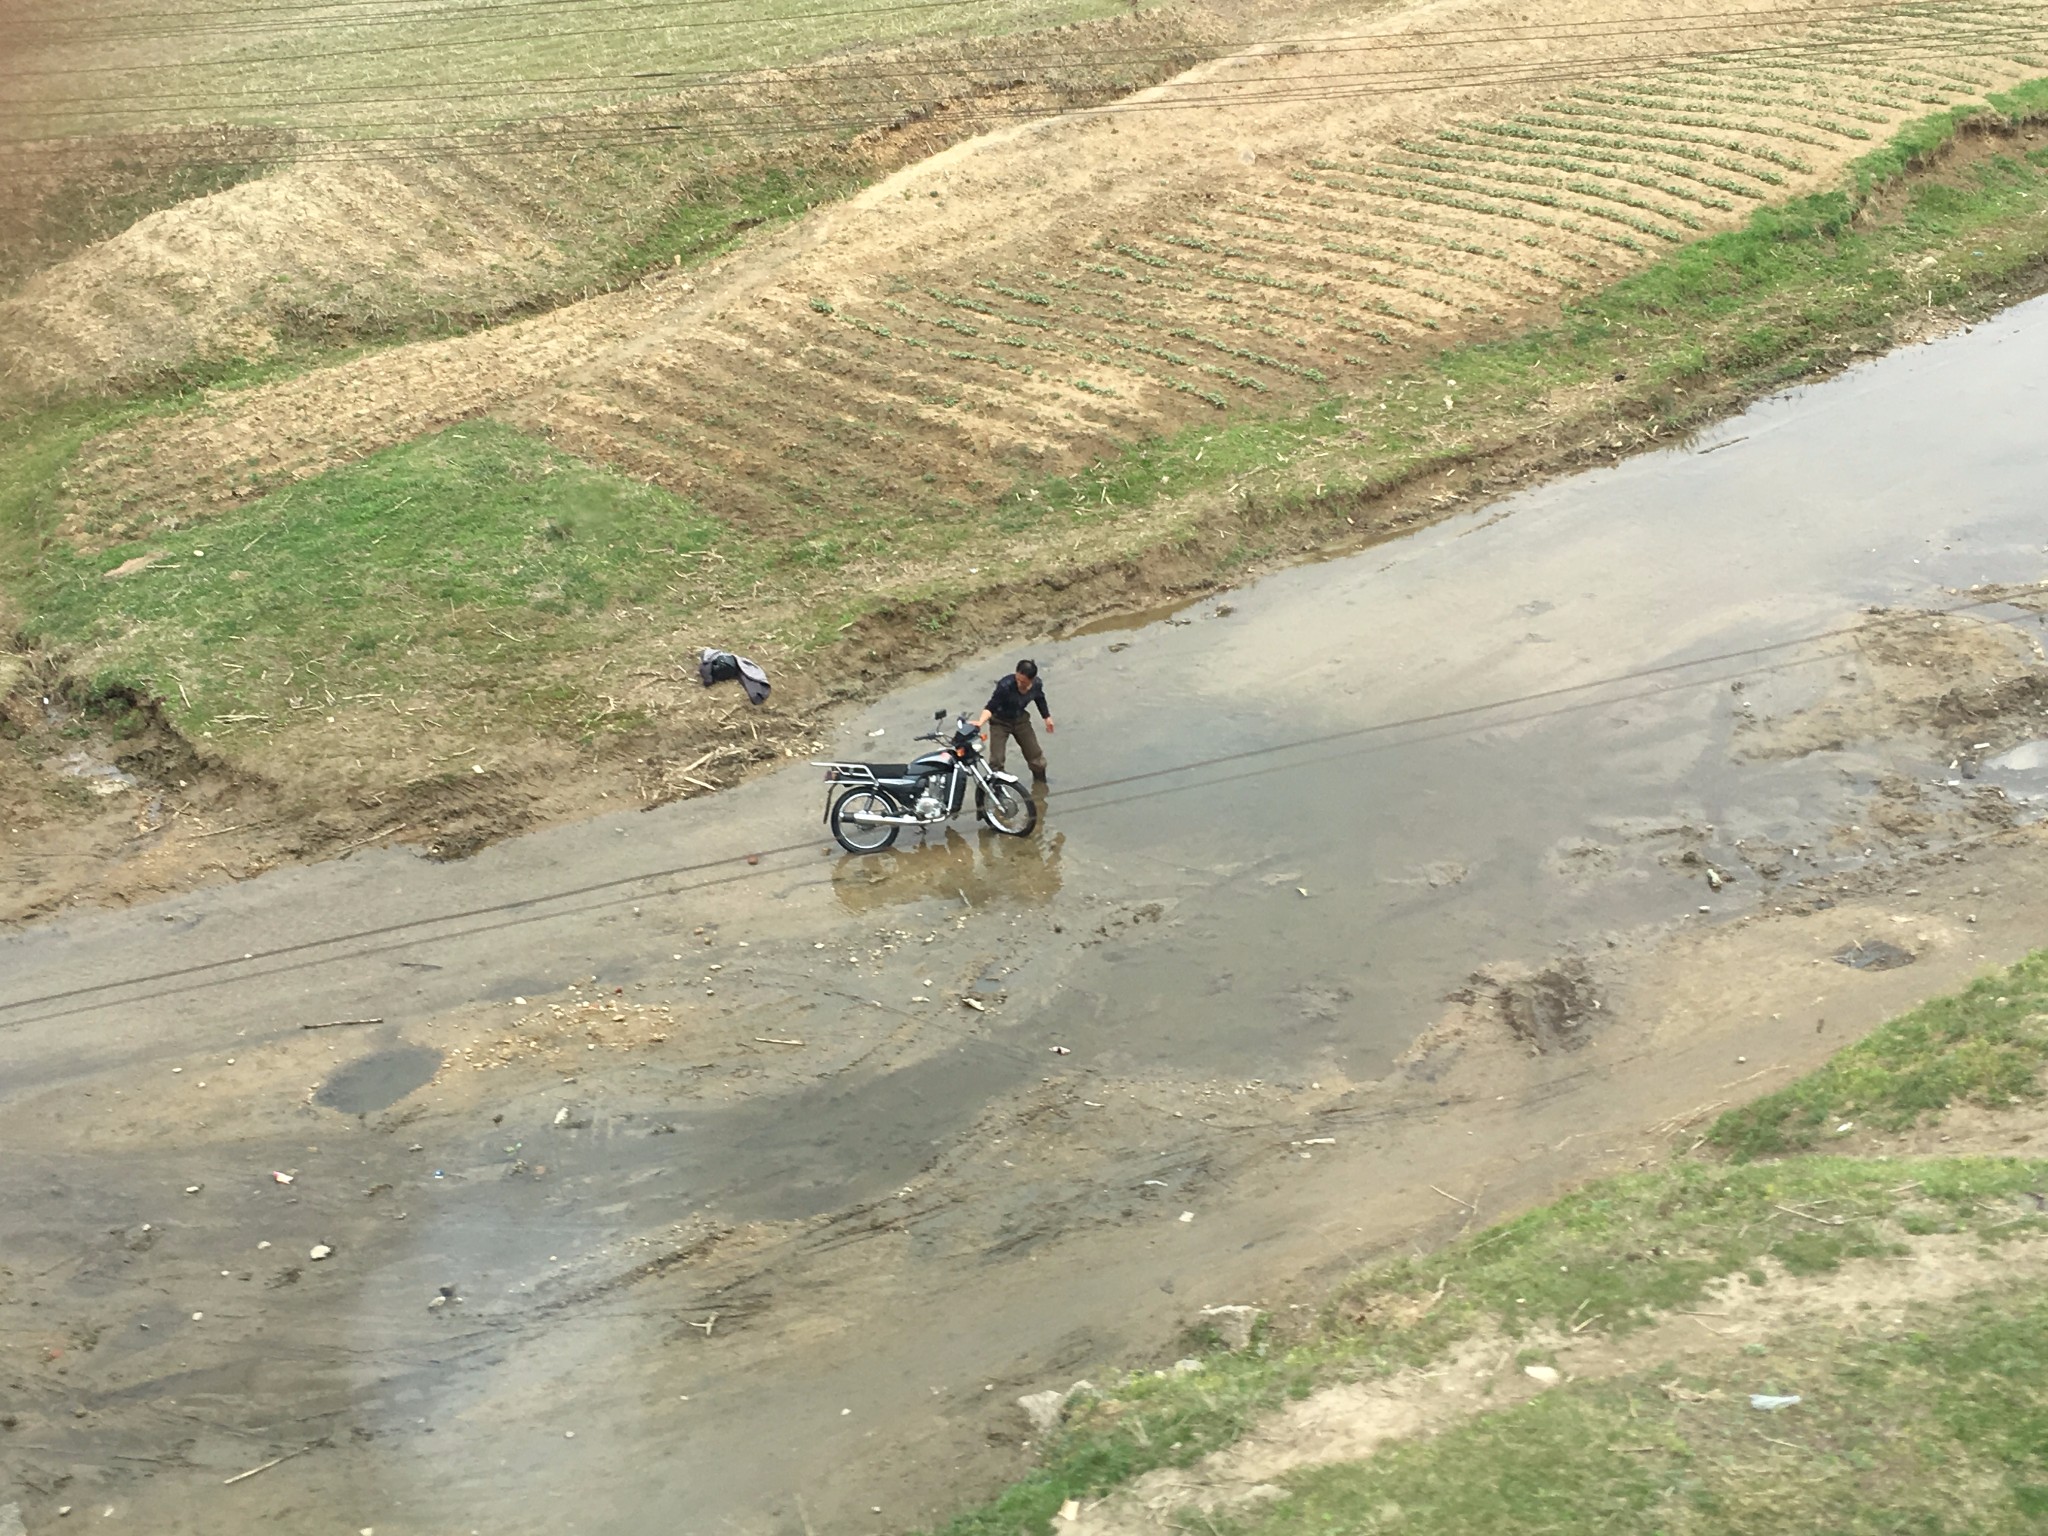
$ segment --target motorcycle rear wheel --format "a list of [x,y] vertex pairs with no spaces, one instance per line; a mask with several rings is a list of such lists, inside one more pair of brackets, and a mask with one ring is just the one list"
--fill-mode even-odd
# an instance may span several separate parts
[[858,788],[847,791],[833,805],[830,822],[835,839],[851,854],[867,854],[880,852],[890,847],[896,839],[899,829],[896,825],[865,825],[848,819],[855,814],[887,816],[900,814],[899,809],[878,791]]
[[984,790],[977,791],[977,810],[981,820],[999,834],[1016,837],[1028,836],[1037,825],[1038,809],[1034,800],[1017,785],[995,780]]

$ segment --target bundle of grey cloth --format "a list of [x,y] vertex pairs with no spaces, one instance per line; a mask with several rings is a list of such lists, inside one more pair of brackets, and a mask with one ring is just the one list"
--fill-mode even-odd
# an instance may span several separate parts
[[699,671],[700,680],[706,688],[736,679],[740,681],[751,703],[757,705],[764,703],[770,694],[771,685],[764,670],[751,660],[727,652],[706,648],[701,651]]

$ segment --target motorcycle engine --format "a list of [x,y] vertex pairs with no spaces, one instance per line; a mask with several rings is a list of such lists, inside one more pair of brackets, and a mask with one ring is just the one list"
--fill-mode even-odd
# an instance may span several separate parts
[[944,808],[942,802],[930,786],[922,787],[914,806],[914,814],[922,820],[935,821],[943,816]]

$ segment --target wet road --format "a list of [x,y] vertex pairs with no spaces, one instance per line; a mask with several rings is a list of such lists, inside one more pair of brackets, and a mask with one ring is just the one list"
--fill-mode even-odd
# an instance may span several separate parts
[[[1763,405],[1690,445],[1534,491],[1360,556],[1281,574],[1146,627],[1034,643],[1060,723],[1044,831],[1027,845],[964,834],[863,863],[825,851],[814,771],[797,768],[723,796],[546,831],[449,866],[387,850],[120,913],[80,913],[0,937],[0,1105],[45,1105],[112,1084],[170,1083],[169,1068],[272,1042],[298,1049],[304,1023],[375,1017],[375,1036],[344,1041],[316,1104],[230,1150],[258,1169],[313,1135],[338,1139],[412,1084],[443,1016],[584,984],[680,999],[760,1038],[807,1040],[805,1070],[707,1080],[671,1066],[527,1086],[425,1154],[444,1166],[399,1183],[410,1224],[363,1247],[338,1307],[362,1366],[326,1362],[299,1388],[228,1352],[206,1391],[277,1405],[303,1390],[376,1436],[341,1480],[349,1528],[454,1530],[459,1508],[499,1531],[795,1531],[832,1501],[845,1467],[929,1411],[928,1396],[1090,1363],[1156,1341],[1161,1292],[1192,1260],[1136,1249],[1088,1273],[1002,1277],[1037,1256],[969,1223],[899,1272],[926,1326],[831,1340],[771,1381],[703,1354],[652,1380],[685,1298],[638,1308],[615,1285],[642,1243],[682,1222],[827,1223],[920,1177],[1060,1067],[1123,1083],[1367,1081],[1380,1075],[1471,971],[1753,909],[1766,859],[1793,878],[1862,861],[1836,834],[1884,773],[1939,777],[1925,742],[1881,741],[1779,762],[1741,759],[1731,745],[1748,714],[1778,715],[1818,697],[1840,669],[1845,631],[1868,605],[1955,604],[1944,590],[2048,576],[2043,484],[2048,302]],[[30,1145],[0,1127],[10,1260],[66,1263],[70,1228],[130,1230],[167,1196],[161,1148]],[[115,1467],[108,1495],[155,1530],[328,1529],[301,1504],[255,1516],[206,1478],[149,1482]],[[975,707],[1009,655],[909,687],[846,728],[835,755],[902,756],[935,707]],[[451,1349],[388,1306],[453,1274],[490,1275],[518,1327]],[[542,1200],[502,1173],[511,1129],[592,1102],[594,1125],[556,1160],[561,1193]],[[1131,1176],[1067,1168],[1032,1236],[1113,1220]],[[592,1364],[622,1373],[602,1460],[519,1438],[593,1406]],[[122,1377],[127,1401],[175,1401],[193,1378],[159,1359]],[[0,1293],[10,1350],[37,1337],[16,1296]],[[1737,877],[1718,894],[1674,863],[1689,852]],[[243,1309],[253,1357],[286,1293]],[[449,1473],[450,1436],[474,1458],[503,1443],[513,1453]],[[1245,1234],[1203,1232],[1205,1262],[1245,1247]],[[949,1000],[979,981],[994,1007],[973,1015]],[[859,1436],[822,1405],[861,1396]],[[1162,1141],[1155,1172],[1200,1187]],[[746,984],[698,970],[709,942]],[[673,1405],[709,1392],[722,1410],[693,1420]],[[2039,766],[2023,746],[1996,770],[2023,778]],[[176,1304],[131,1316],[171,1333]],[[2038,628],[2034,616],[1993,606],[1980,616]],[[432,1421],[439,1445],[395,1434]]]

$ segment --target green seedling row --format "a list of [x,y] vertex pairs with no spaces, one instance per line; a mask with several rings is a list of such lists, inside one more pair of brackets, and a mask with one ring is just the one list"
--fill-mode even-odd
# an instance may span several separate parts
[[[1867,136],[1833,121],[1818,116],[1788,90],[1783,94],[1760,94],[1754,91],[1714,90],[1698,85],[1662,84],[1655,87],[1618,92],[1590,88],[1572,93],[1575,98],[1603,104],[1641,105],[1660,112],[1714,110],[1724,102],[1758,109],[1804,126],[1846,136]],[[1837,114],[1864,123],[1882,125],[1890,121],[1890,114],[1843,107]],[[1810,85],[1803,94],[1809,99],[1820,92]]]
[[1170,269],[1176,264],[1169,258],[1152,255],[1127,244],[1118,244],[1114,248],[1118,253],[1144,264],[1161,269]]
[[[1396,247],[1367,246],[1355,248],[1354,253],[1381,257],[1452,276],[1466,276],[1465,272],[1454,272],[1400,252],[1398,244],[1405,243],[1482,258],[1555,283],[1561,279],[1539,264],[1522,260],[1499,248],[1408,231],[1391,231],[1332,218],[1305,220],[1303,226],[1325,237],[1325,249],[1329,236],[1376,237],[1397,241]],[[1491,283],[1505,292],[1513,293],[1505,284]]]
[[[1749,135],[1755,138],[1782,140],[1824,149],[1830,147],[1826,139],[1782,126],[1763,125],[1696,114],[1638,112],[1635,116],[1591,107],[1581,107],[1565,102],[1552,102],[1542,110],[1568,119],[1620,125],[1625,131],[1628,127],[1670,126]],[[1531,121],[1534,117],[1525,115],[1522,120]]]
[[[1624,174],[1597,166],[1573,164],[1562,157],[1521,157],[1460,155],[1452,152],[1407,150],[1385,162],[1434,172],[1474,174],[1506,184],[1564,188],[1663,215],[1694,229],[1704,227],[1696,216],[1637,199],[1607,187],[1536,174],[1534,167],[1540,166],[1606,178],[1638,186],[1718,211],[1733,208],[1726,200],[1685,189],[1675,189],[1645,177]],[[1529,170],[1494,169],[1502,164],[1529,166]]]
[[1631,137],[1713,148],[1758,159],[1796,173],[1811,175],[1813,168],[1809,162],[1788,152],[1735,140],[1705,137],[1662,123],[1606,117],[1588,113],[1569,113],[1563,122],[1543,114],[1556,108],[1518,114],[1511,122],[1537,128],[1576,134],[1589,134],[1626,139]]
[[[1438,143],[1430,147],[1410,146],[1412,152],[1449,155],[1455,158],[1484,158],[1512,165],[1532,165],[1612,177],[1724,211],[1734,206],[1724,200],[1627,172],[1605,169],[1609,166],[1637,166],[1752,200],[1762,200],[1764,190],[1713,175],[1698,168],[1639,153],[1574,147],[1569,153],[1550,155],[1500,148],[1475,136],[1445,130],[1438,135]],[[1445,144],[1459,147],[1454,151],[1440,147]]]
[[1014,289],[991,281],[981,280],[976,285],[1005,297],[1042,307],[1050,306],[1052,302],[1047,296],[1030,291]]
[[1683,237],[1674,231],[1597,204],[1589,205],[1552,193],[1503,189],[1467,178],[1439,176],[1407,172],[1399,166],[1379,165],[1369,174],[1385,180],[1416,183],[1436,190],[1499,198],[1512,202],[1524,202],[1552,210],[1573,212],[1631,228],[1674,245],[1683,243]]
[[1784,186],[1785,176],[1779,171],[1767,168],[1769,156],[1764,167],[1709,150],[1687,136],[1638,134],[1633,136],[1591,133],[1564,129],[1536,129],[1519,122],[1499,124],[1469,125],[1464,131],[1474,143],[1497,138],[1508,138],[1527,144],[1556,145],[1578,153],[1590,148],[1608,150],[1640,157],[1663,155],[1708,164],[1751,178],[1772,187]]
[[[1355,189],[1361,196],[1375,196],[1390,202],[1408,201],[1430,206],[1449,208],[1488,217],[1518,221],[1582,236],[1587,239],[1639,253],[1643,250],[1641,243],[1630,237],[1597,230],[1586,230],[1569,220],[1549,218],[1519,207],[1487,202],[1412,186],[1397,186],[1390,188]],[[1335,188],[1342,191],[1354,191],[1349,188]]]
[[[1635,109],[1657,117],[1683,122],[1702,120],[1700,115],[1713,113],[1716,109],[1714,101],[1696,105],[1672,100],[1669,93],[1654,96],[1640,93],[1612,93],[1583,89],[1573,93],[1573,98],[1612,110]],[[1817,118],[1800,112],[1782,103],[1765,103],[1772,116],[1767,124],[1759,122],[1745,131],[1765,131],[1766,126],[1787,134],[1794,129],[1809,130],[1857,140],[1868,140],[1871,136],[1867,130]],[[1808,138],[1804,142],[1820,144],[1826,141]]]

